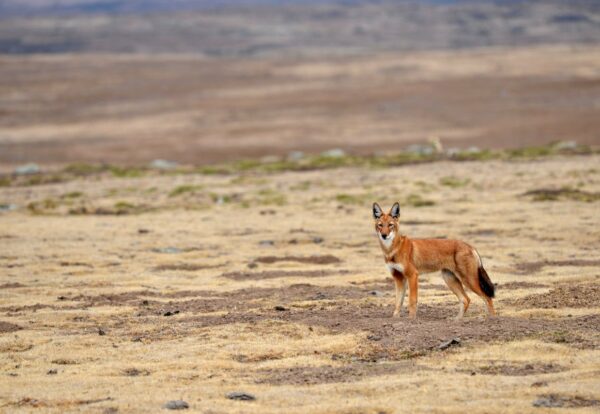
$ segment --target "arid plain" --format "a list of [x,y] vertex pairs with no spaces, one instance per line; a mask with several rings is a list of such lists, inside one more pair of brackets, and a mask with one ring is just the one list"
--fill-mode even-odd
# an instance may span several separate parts
[[[597,412],[600,406],[600,158],[598,154],[600,58],[598,48],[555,46],[506,50],[498,49],[293,61],[192,61],[179,57],[2,57],[0,67],[3,96],[0,147],[3,172],[29,160],[39,162],[43,173],[28,176],[2,175],[0,182],[0,410],[6,412],[160,412],[169,400],[185,400],[191,412],[318,412],[371,413],[416,412]],[[392,319],[393,285],[383,263],[371,221],[371,202],[378,201],[387,208],[397,199],[402,204],[401,231],[411,236],[461,238],[476,246],[497,289],[498,318],[486,319],[482,300],[475,298],[463,322],[453,321],[459,305],[438,274],[421,275],[418,320]],[[401,147],[438,136],[445,147],[528,148],[517,151],[468,150],[451,155],[397,155]],[[284,158],[289,150],[304,150],[307,154],[342,145],[352,154],[378,153],[370,159],[338,154],[290,162]],[[136,76],[171,80],[162,93],[134,82]],[[145,167],[152,158],[178,159],[180,167],[165,171]],[[282,155],[256,161],[226,162],[256,155]],[[230,392],[250,393],[256,400],[231,400]],[[227,163],[209,169],[206,162]],[[212,89],[209,74],[219,77]]]

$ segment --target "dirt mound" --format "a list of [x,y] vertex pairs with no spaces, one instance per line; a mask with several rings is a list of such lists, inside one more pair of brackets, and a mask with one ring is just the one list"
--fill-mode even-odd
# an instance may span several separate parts
[[547,293],[530,295],[511,302],[511,304],[515,305],[521,308],[536,308],[555,309],[567,307],[570,308],[586,308],[598,306],[598,299],[600,296],[600,285],[591,283],[586,284],[566,285],[557,287],[552,289]]

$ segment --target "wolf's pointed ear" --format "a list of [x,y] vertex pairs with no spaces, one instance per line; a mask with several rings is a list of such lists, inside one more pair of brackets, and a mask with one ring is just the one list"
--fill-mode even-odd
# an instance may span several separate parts
[[395,219],[397,219],[400,215],[400,207],[398,202],[396,202],[392,207],[389,214]]
[[374,219],[379,219],[383,214],[383,212],[381,208],[378,204],[379,203],[374,203],[373,206],[373,215]]

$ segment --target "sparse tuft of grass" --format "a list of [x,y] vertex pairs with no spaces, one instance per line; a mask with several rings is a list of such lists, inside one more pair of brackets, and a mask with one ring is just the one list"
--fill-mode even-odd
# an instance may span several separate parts
[[457,188],[466,186],[470,183],[470,179],[466,178],[467,179],[460,179],[456,177],[452,176],[445,176],[440,179],[439,182],[441,185],[453,188]]
[[109,170],[113,176],[121,178],[134,178],[141,177],[147,170],[137,167],[131,167],[109,166]]
[[174,197],[179,196],[186,193],[194,193],[203,189],[204,187],[201,185],[180,185],[175,188],[169,193],[169,197]]
[[75,192],[70,192],[62,195],[61,198],[64,199],[71,199],[83,197],[84,194],[83,193],[78,191],[73,191]]
[[532,201],[553,201],[566,200],[586,202],[592,202],[600,200],[600,193],[594,193],[568,187],[564,187],[559,189],[542,189],[532,190],[525,193],[522,195],[532,197]]
[[422,198],[423,197],[418,194],[411,194],[406,198],[405,203],[406,204],[413,207],[424,207],[436,205],[434,201]]
[[270,189],[261,189],[258,193],[257,203],[264,205],[274,205],[281,206],[287,204],[287,199],[284,194],[274,190]]
[[374,198],[372,194],[368,193],[369,194],[354,194],[340,193],[335,196],[335,200],[341,203],[346,204],[350,204],[361,205],[370,204]]

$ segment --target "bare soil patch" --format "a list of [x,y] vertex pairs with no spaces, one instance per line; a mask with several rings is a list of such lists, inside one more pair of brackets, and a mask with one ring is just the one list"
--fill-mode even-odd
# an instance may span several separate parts
[[196,271],[201,270],[218,268],[223,266],[222,264],[214,265],[193,264],[189,263],[183,263],[179,264],[175,263],[176,264],[164,264],[154,267],[153,270],[158,271]]
[[3,321],[0,321],[0,334],[5,333],[7,333],[17,331],[23,329],[23,328],[17,325]]
[[328,365],[316,367],[296,367],[277,369],[265,369],[255,372],[258,377],[255,382],[259,384],[281,385],[285,384],[302,385],[311,385],[327,383],[340,383],[358,381],[366,377],[414,372],[419,370],[428,369],[418,365],[413,361],[403,361],[388,363],[354,363],[340,366]]
[[341,263],[340,259],[332,255],[314,255],[312,256],[284,256],[280,257],[274,256],[263,256],[259,257],[254,260],[255,262],[260,263],[271,264],[279,262],[295,262],[307,264],[334,264]]
[[560,372],[565,370],[565,368],[557,364],[550,363],[546,364],[542,363],[510,364],[503,362],[492,361],[489,365],[481,366],[475,369],[467,370],[462,370],[459,372],[467,372],[485,375],[521,376],[551,373]]
[[318,277],[323,277],[335,275],[341,275],[350,273],[350,270],[338,270],[334,271],[330,270],[320,270],[306,271],[299,270],[295,271],[272,271],[250,272],[228,272],[221,275],[223,277],[234,280],[258,280],[293,277],[305,277],[309,278]]
[[541,308],[554,309],[567,307],[572,308],[585,308],[599,306],[600,290],[600,285],[591,283],[585,284],[569,285],[560,286],[552,289],[547,293],[531,295],[514,301],[511,303],[521,308]]
[[541,283],[529,282],[507,282],[509,283],[504,283],[500,285],[499,284],[496,286],[500,289],[505,290],[531,289],[548,287],[547,286],[547,285]]
[[568,259],[566,260],[548,260],[529,262],[523,262],[516,265],[516,271],[522,274],[530,274],[539,271],[543,268],[547,266],[553,266],[557,267],[562,266],[585,267],[589,267],[600,266],[600,260],[572,259]]

